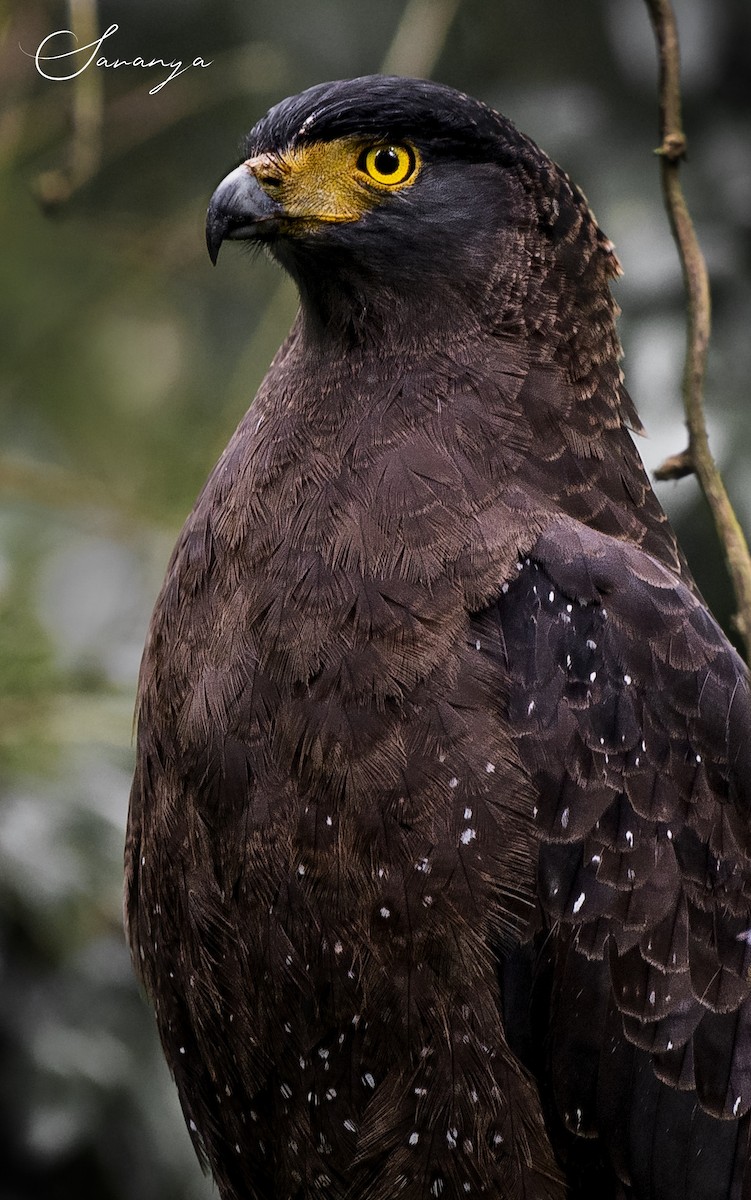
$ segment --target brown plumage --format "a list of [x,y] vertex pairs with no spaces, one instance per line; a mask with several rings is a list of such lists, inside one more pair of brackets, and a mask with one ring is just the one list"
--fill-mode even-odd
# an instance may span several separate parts
[[139,681],[137,766],[128,831],[126,908],[129,935],[197,1150],[216,1178],[223,1200],[424,1200],[482,1195],[510,1199],[739,1200],[751,1194],[747,1141],[751,1090],[750,690],[745,669],[702,604],[629,436],[638,421],[622,383],[609,282],[619,271],[613,250],[570,180],[507,121],[471,99],[426,81],[372,78],[317,87],[276,107],[249,135],[246,160],[214,193],[207,228],[213,258],[226,236],[263,242],[297,282],[302,302],[296,323],[181,532],[153,617]]

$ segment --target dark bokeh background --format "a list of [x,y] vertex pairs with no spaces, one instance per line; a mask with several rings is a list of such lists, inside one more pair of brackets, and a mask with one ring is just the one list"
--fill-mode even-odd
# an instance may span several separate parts
[[[628,379],[651,438],[641,448],[650,469],[684,445],[678,384],[684,335],[680,273],[661,204],[658,181],[654,46],[642,0],[394,0],[360,3],[344,0],[159,0],[78,0],[69,7],[18,0],[2,18],[0,54],[0,342],[0,1085],[0,1199],[197,1200],[211,1191],[194,1162],[147,1010],[132,977],[120,927],[121,854],[132,756],[131,717],[139,656],[151,607],[175,534],[202,481],[250,399],[294,312],[294,296],[272,265],[229,245],[212,271],[202,241],[208,195],[235,159],[240,137],[271,103],[316,81],[390,68],[402,73],[426,72],[493,102],[543,145],[579,181],[620,253],[626,276],[617,286]],[[751,360],[751,8],[746,0],[677,0],[685,60],[685,121],[691,144],[684,182],[712,272],[715,324],[708,389],[711,434],[740,517],[751,524],[751,429],[746,408]],[[48,33],[88,22],[121,27],[101,50],[109,57],[213,60],[149,94],[167,71],[88,69],[76,82],[45,81],[29,56]],[[693,479],[660,488],[710,603],[726,625],[733,607],[716,545]]]

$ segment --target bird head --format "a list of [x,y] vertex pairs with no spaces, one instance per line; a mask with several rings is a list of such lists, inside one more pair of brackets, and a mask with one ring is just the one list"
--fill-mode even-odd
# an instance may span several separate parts
[[296,281],[304,306],[330,322],[336,312],[366,310],[371,325],[378,310],[393,313],[400,322],[415,314],[425,328],[427,312],[444,322],[461,312],[481,321],[514,322],[531,290],[540,292],[545,277],[555,270],[558,277],[582,278],[582,253],[565,254],[584,229],[586,256],[613,252],[593,221],[583,197],[559,168],[509,121],[479,101],[443,85],[418,79],[373,76],[318,85],[273,107],[246,138],[243,162],[221,182],[208,205],[207,242],[214,263],[225,238],[263,244]]

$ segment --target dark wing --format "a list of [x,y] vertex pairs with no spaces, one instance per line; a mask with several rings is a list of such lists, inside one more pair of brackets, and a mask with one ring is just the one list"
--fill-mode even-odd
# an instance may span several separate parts
[[547,1028],[532,1029],[530,1044],[544,1032],[545,1048],[536,1054],[563,1157],[585,1137],[602,1136],[619,1176],[639,1199],[723,1200],[742,1196],[751,1096],[751,707],[747,670],[699,599],[672,573],[641,549],[564,520],[544,534],[495,605],[478,618],[477,634],[503,654],[510,677],[508,717],[524,763],[536,785],[541,923],[535,967]]

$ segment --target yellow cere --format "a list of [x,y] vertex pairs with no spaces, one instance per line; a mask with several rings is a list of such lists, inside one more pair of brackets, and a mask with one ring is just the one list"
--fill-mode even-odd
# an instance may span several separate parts
[[386,194],[412,186],[419,173],[422,162],[417,150],[411,145],[367,141],[356,138],[343,138],[294,147],[279,153],[271,152],[249,159],[246,164],[266,192],[281,205],[293,223],[305,227],[320,223],[355,221],[384,198]]

